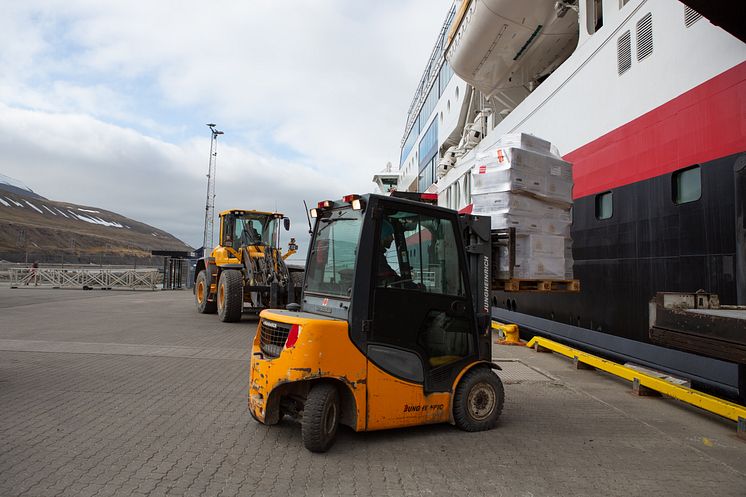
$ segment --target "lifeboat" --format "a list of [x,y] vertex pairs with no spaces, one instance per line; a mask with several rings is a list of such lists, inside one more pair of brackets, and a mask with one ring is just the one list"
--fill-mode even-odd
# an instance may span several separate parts
[[456,74],[490,98],[501,92],[508,94],[515,89],[530,91],[567,58],[577,46],[579,29],[577,7],[569,2],[557,2],[553,0],[464,0],[452,25],[445,55],[446,59]]

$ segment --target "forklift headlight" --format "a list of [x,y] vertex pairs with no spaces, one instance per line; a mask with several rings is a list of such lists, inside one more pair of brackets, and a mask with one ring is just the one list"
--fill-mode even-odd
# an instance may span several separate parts
[[296,343],[298,339],[301,328],[299,325],[295,324],[290,327],[287,339],[286,338],[285,348],[292,348]]
[[310,214],[312,218],[317,218],[318,214],[318,213],[317,209],[313,208],[311,209],[310,210]]
[[354,199],[351,203],[352,209],[355,210],[361,210],[363,207],[363,203],[362,199],[361,199],[357,198],[359,199]]

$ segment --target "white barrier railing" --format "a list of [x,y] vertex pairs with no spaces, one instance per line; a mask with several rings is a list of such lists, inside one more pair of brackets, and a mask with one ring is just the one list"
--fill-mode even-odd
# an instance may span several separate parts
[[86,269],[27,268],[13,268],[9,269],[10,277],[10,288],[17,288],[23,286],[39,286],[59,288],[132,288],[148,288],[154,291],[160,282],[160,275],[157,270],[149,269],[110,269],[106,268]]

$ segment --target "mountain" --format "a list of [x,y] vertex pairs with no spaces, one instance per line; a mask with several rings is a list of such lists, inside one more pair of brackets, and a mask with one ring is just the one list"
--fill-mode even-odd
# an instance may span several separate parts
[[36,260],[43,262],[106,263],[111,264],[152,263],[151,250],[166,251],[191,252],[192,248],[165,231],[101,208],[49,200],[34,192],[20,181],[0,174],[0,259],[17,262]]
[[23,196],[46,200],[45,198],[32,191],[30,188],[23,183],[11,177],[0,174],[0,190],[4,190],[4,191],[17,194]]

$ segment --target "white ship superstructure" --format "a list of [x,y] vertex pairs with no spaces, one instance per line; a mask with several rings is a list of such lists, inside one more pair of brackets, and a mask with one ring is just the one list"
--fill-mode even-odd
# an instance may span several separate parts
[[[503,136],[522,132],[549,141],[572,167],[574,185],[572,229],[574,270],[583,290],[579,296],[494,294],[494,306],[547,319],[580,332],[587,330],[691,351],[737,363],[739,388],[746,400],[746,338],[711,335],[698,342],[676,334],[649,336],[648,303],[658,292],[694,292],[701,289],[719,294],[721,302],[746,305],[746,48],[742,29],[731,29],[741,40],[677,0],[463,0],[454,4],[446,18],[407,117],[400,158],[398,191],[437,192],[439,205],[470,212],[472,208],[472,174],[481,159],[494,151]],[[734,384],[730,372],[710,384]],[[699,373],[729,368],[708,363]],[[726,7],[707,6],[721,20]]]

